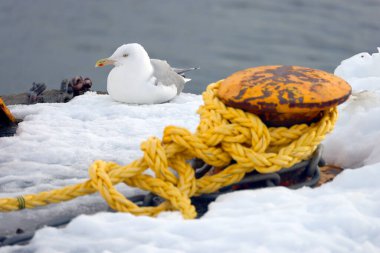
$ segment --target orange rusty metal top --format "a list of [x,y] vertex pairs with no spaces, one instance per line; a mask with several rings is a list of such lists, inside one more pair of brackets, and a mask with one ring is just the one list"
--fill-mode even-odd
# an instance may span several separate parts
[[6,106],[2,99],[0,97],[0,127],[2,126],[9,125],[16,122],[15,118],[14,117],[11,113],[9,109]]
[[282,114],[291,113],[297,114],[302,113],[308,113],[314,111],[321,111],[339,104],[347,100],[351,93],[351,88],[349,84],[342,79],[332,74],[319,70],[297,66],[264,66],[246,69],[235,73],[224,80],[221,85],[218,92],[218,97],[227,105],[245,110],[256,114],[269,113],[278,113]]

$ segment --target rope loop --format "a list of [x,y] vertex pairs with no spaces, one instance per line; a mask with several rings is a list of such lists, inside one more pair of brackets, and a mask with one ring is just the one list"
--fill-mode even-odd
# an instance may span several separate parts
[[[154,216],[165,210],[178,210],[182,213],[183,217],[188,219],[195,218],[197,214],[191,203],[190,197],[217,191],[221,188],[239,182],[246,174],[255,170],[261,173],[271,173],[276,172],[283,168],[288,168],[301,161],[309,158],[323,139],[333,128],[337,119],[337,108],[332,108],[323,112],[323,117],[317,122],[310,125],[302,124],[289,127],[268,128],[256,115],[224,105],[216,95],[222,80],[208,86],[207,90],[203,94],[204,103],[197,111],[200,116],[200,122],[195,133],[181,127],[167,126],[164,130],[162,141],[155,137],[151,137],[141,143],[142,157],[125,166],[99,160],[94,162],[89,169],[89,180],[82,183],[50,191],[10,198],[0,198],[0,211],[12,211],[24,208],[31,208],[68,200],[98,191],[112,209],[119,211],[132,213],[136,215],[147,215]],[[122,182],[133,187],[152,192],[167,200],[156,207],[141,207],[130,201],[117,190],[114,186]],[[220,172],[214,175],[206,175],[196,180],[194,170],[187,161],[193,158],[198,158],[213,166],[223,168]],[[154,176],[146,173],[147,168],[154,172]]]

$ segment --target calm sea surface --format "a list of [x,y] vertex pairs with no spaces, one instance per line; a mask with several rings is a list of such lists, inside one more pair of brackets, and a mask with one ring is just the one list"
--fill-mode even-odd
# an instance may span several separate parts
[[380,44],[380,0],[242,0],[162,1],[122,0],[118,1],[70,0],[0,0],[0,94],[10,94],[28,91],[33,81],[44,82],[51,88],[58,88],[62,79],[78,75],[89,76],[93,81],[95,90],[106,90],[106,80],[109,68],[95,69],[94,65],[97,59],[108,57],[120,44],[138,42],[144,46],[152,58],[166,59],[172,66],[183,67],[198,66],[202,69],[191,73],[192,82],[187,86],[186,91],[196,93],[202,92],[207,84],[225,77],[237,70],[260,65],[287,64],[306,66],[331,71],[344,59],[354,54],[365,51],[374,52]]

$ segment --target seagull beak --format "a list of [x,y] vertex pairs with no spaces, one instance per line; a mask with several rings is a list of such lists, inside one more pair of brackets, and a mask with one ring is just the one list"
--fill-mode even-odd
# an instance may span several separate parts
[[102,67],[106,65],[111,65],[115,63],[115,60],[113,60],[109,58],[104,58],[106,59],[101,59],[96,62],[95,67]]

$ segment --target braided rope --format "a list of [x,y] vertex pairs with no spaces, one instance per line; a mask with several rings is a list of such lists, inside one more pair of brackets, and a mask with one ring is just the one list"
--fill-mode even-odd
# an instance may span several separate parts
[[[191,204],[190,197],[216,191],[221,188],[240,181],[246,173],[256,170],[261,173],[272,173],[291,166],[310,157],[318,145],[333,128],[337,118],[337,109],[333,108],[326,111],[320,121],[309,125],[303,124],[290,127],[268,128],[263,123],[256,115],[234,108],[225,106],[216,96],[221,81],[209,85],[203,96],[204,104],[199,108],[200,122],[195,133],[191,133],[185,128],[170,126],[165,128],[162,141],[154,137],[150,138],[141,144],[141,149],[144,153],[143,157],[132,162],[124,167],[113,162],[95,161],[89,168],[89,179],[82,183],[68,186],[55,190],[10,198],[0,198],[0,211],[5,212],[18,210],[24,208],[32,208],[65,201],[98,191],[112,208],[118,211],[132,213],[136,215],[147,215],[154,216],[164,210],[179,210],[185,218],[196,218],[195,208]],[[114,186],[122,182],[133,187],[137,187],[154,193],[167,200],[156,207],[139,207],[119,193]],[[199,179],[195,178],[194,169],[185,161],[195,157],[200,158],[210,165],[225,168],[216,175],[207,175]],[[149,168],[155,173],[155,177],[143,173]],[[231,165],[232,160],[237,162]]]

